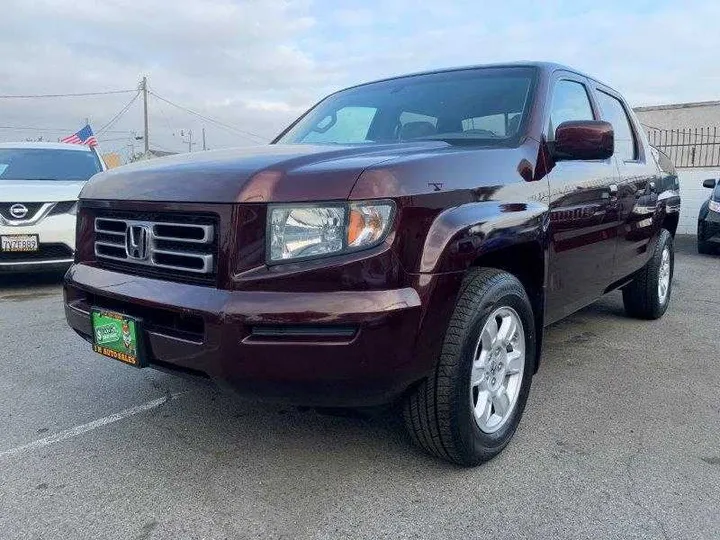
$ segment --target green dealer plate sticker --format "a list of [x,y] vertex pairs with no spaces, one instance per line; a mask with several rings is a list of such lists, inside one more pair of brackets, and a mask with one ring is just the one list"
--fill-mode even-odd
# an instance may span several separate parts
[[138,320],[132,317],[109,311],[93,309],[91,313],[93,330],[93,350],[98,353],[136,367],[144,367],[142,352],[141,334]]

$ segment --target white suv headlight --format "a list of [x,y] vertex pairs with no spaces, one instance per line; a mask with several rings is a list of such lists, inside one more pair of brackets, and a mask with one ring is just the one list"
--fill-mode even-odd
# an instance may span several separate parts
[[345,203],[273,205],[269,207],[267,234],[268,254],[268,263],[276,263],[285,261],[312,258],[369,248],[382,242],[389,231],[393,216],[394,205],[392,201],[368,201]]
[[720,202],[715,202],[717,201],[710,200],[709,203],[709,209],[717,213],[720,213]]

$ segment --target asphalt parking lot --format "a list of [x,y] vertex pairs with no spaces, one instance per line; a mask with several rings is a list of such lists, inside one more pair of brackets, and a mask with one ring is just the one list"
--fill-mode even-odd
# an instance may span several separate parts
[[644,322],[624,318],[620,295],[615,293],[548,330],[544,362],[535,380],[526,412],[515,439],[501,456],[479,468],[463,469],[435,460],[414,448],[393,415],[333,416],[312,411],[250,403],[206,385],[150,370],[138,370],[96,355],[65,326],[58,278],[0,279],[0,538],[121,538],[125,539],[244,538],[306,539],[383,538],[708,538],[720,538],[720,364],[717,335],[720,322],[720,257],[697,256],[691,239],[679,239],[672,305],[662,321]]

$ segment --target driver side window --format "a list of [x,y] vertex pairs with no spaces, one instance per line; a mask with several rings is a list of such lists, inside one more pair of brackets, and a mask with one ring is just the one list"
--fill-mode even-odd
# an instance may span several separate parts
[[567,121],[586,120],[594,120],[594,116],[585,85],[578,82],[567,80],[561,80],[556,83],[554,90],[551,107],[550,120],[548,127],[547,137],[550,141],[554,140],[556,128],[562,123]]

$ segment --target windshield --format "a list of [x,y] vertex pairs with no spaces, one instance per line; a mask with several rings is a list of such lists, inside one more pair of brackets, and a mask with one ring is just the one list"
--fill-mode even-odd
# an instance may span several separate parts
[[82,181],[87,180],[102,169],[98,158],[94,152],[54,149],[0,149],[0,180],[77,180]]
[[332,95],[321,102],[278,139],[276,143],[297,143],[358,144],[400,142],[416,140],[442,140],[452,143],[508,144],[518,139],[524,124],[535,77],[535,69],[524,67],[471,69],[406,77],[356,87]]

